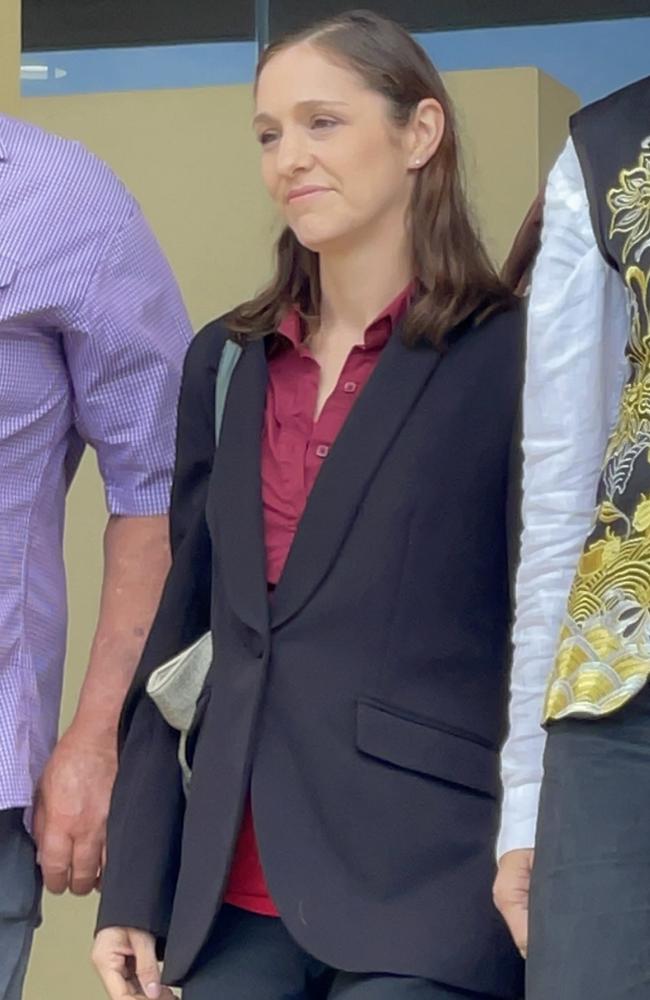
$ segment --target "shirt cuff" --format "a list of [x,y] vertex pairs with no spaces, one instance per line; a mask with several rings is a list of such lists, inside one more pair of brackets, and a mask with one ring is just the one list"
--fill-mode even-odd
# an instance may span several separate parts
[[520,849],[530,849],[534,847],[541,781],[517,786],[505,790],[503,799],[501,827],[497,844],[497,860],[510,851]]
[[149,484],[145,487],[141,485],[127,486],[118,486],[105,482],[105,494],[106,504],[109,514],[117,516],[130,516],[135,517],[167,515],[170,507],[171,481],[171,476]]

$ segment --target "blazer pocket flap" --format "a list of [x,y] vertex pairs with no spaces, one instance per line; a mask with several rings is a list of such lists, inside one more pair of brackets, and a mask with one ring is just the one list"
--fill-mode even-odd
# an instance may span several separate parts
[[437,728],[434,722],[415,720],[389,708],[365,701],[359,701],[357,705],[357,748],[363,753],[405,769],[414,771],[496,797],[500,794],[499,755],[497,751],[468,737]]
[[11,285],[18,269],[18,262],[15,260],[7,256],[0,255],[0,288],[4,288]]

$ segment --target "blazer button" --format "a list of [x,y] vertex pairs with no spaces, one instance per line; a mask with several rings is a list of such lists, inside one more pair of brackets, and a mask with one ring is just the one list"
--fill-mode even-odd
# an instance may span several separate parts
[[264,654],[264,644],[262,638],[259,634],[255,633],[252,637],[249,646],[251,652],[256,659],[262,659]]

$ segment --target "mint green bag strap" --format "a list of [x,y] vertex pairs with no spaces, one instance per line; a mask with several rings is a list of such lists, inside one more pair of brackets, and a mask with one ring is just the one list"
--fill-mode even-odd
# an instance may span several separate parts
[[[177,654],[153,671],[147,682],[147,692],[169,725],[179,732],[178,759],[181,768],[184,790],[187,795],[191,778],[191,771],[186,759],[186,747],[188,734],[195,715],[197,702],[213,658],[213,652],[211,632],[207,631],[190,646]],[[241,346],[231,340],[226,340],[220,358],[215,385],[214,403],[215,409],[215,447],[218,447],[226,400],[231,378],[242,351]]]
[[219,443],[226,400],[230,383],[233,373],[242,351],[242,346],[228,338],[223,347],[219,363],[215,385],[215,447],[218,447]]

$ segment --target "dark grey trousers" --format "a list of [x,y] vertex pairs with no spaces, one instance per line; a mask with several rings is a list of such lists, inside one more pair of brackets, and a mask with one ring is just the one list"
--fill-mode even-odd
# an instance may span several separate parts
[[23,809],[0,810],[0,1000],[20,1000],[34,930],[40,920],[41,878],[36,864],[34,844],[22,824]]
[[183,990],[183,1000],[403,1000],[483,1000],[477,994],[458,991],[423,979],[385,975],[356,975],[338,972],[311,957],[294,942],[279,919],[257,915],[224,905],[198,968]]
[[553,723],[549,728],[532,885],[526,1000],[650,1000],[650,688],[646,687],[636,698],[610,717],[593,720],[571,719]]

